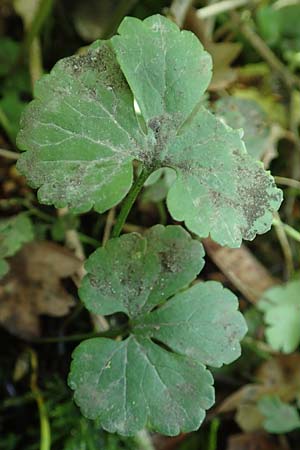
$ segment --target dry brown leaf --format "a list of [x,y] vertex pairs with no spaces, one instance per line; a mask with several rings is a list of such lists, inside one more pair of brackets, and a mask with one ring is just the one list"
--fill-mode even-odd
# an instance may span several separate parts
[[69,251],[63,247],[49,242],[33,242],[24,246],[20,252],[10,259],[11,272],[0,282],[0,323],[10,332],[25,339],[29,339],[40,335],[40,315],[47,315],[59,317],[66,315],[74,304],[74,299],[65,289],[61,280],[74,274],[80,268],[81,262]]
[[254,432],[263,428],[264,418],[255,404],[241,404],[238,408],[235,417],[235,421],[244,432]]
[[268,271],[255,257],[246,246],[243,245],[239,248],[232,249],[230,248],[222,247],[208,238],[203,240],[206,251],[212,260],[227,277],[238,290],[250,301],[254,303],[259,299],[264,291],[278,283],[278,280],[272,277]]
[[218,408],[218,413],[224,413],[236,410],[235,420],[243,431],[250,432],[262,429],[264,419],[257,407],[257,403],[260,398],[265,395],[278,395],[282,401],[289,402],[300,398],[300,355],[296,353],[288,355],[278,355],[263,363],[256,372],[257,384],[249,384],[244,386],[226,398]]
[[218,408],[218,413],[224,413],[232,411],[238,409],[240,405],[247,405],[256,404],[257,400],[263,395],[274,393],[274,389],[272,387],[258,384],[248,384],[239,389],[225,399]]
[[274,443],[271,437],[264,433],[244,433],[240,434],[234,435],[229,438],[226,450],[281,450],[281,447]]
[[265,385],[265,386],[276,387],[278,395],[280,395],[281,399],[288,402],[300,397],[300,353],[294,353],[293,354],[283,355],[279,355],[263,363],[257,371],[256,376],[257,380]]
[[278,393],[277,388],[278,387],[255,384],[250,384],[244,386],[226,398],[222,403],[217,411],[223,413],[236,410],[235,419],[236,422],[243,431],[250,432],[261,430],[263,426],[264,419],[257,407],[257,402],[262,396],[270,394]]

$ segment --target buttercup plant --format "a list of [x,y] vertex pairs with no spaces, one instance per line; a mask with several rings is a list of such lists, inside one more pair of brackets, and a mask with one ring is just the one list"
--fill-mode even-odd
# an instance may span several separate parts
[[[173,23],[158,14],[143,21],[133,18],[125,18],[119,28],[118,34],[107,41],[95,41],[86,55],[69,57],[58,62],[53,69],[36,84],[35,99],[28,107],[22,119],[18,142],[20,149],[25,150],[18,162],[18,167],[33,187],[38,188],[39,202],[67,208],[76,213],[84,213],[93,208],[101,214],[123,201],[110,241],[90,255],[86,264],[87,273],[79,290],[80,298],[91,312],[108,315],[121,311],[128,316],[128,325],[119,332],[123,341],[99,337],[84,341],[75,349],[68,383],[75,392],[75,400],[86,417],[98,420],[103,429],[129,436],[146,427],[170,436],[198,429],[205,416],[205,411],[214,404],[213,378],[207,366],[218,367],[233,361],[240,356],[240,341],[246,333],[245,321],[239,312],[237,298],[218,282],[202,282],[191,285],[204,265],[204,251],[201,243],[180,226],[154,226],[143,234],[131,233],[119,236],[131,208],[148,177],[160,168],[171,168],[177,175],[167,194],[167,207],[174,220],[184,222],[187,229],[201,238],[209,236],[223,246],[238,247],[244,238],[250,240],[269,229],[272,221],[272,213],[279,208],[283,196],[261,164],[248,155],[239,130],[233,130],[202,106],[202,97],[211,79],[212,59],[192,32],[182,31]],[[139,165],[139,174],[134,180],[133,161]],[[141,115],[135,113],[134,100],[138,104]]]

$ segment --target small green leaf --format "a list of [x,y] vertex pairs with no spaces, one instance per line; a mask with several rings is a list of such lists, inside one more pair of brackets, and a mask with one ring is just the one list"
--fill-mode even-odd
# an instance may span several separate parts
[[78,346],[73,355],[69,384],[71,388],[75,390],[75,401],[79,404],[84,415],[91,419],[98,419],[102,427],[108,431],[126,435],[132,435],[146,426],[166,435],[176,435],[183,431],[189,431],[197,429],[205,417],[205,410],[212,406],[214,401],[213,380],[211,375],[201,363],[185,357],[168,352],[146,338],[132,336],[124,341],[118,342],[102,338],[97,338],[85,341]]
[[286,353],[290,353],[297,349],[300,342],[300,298],[299,294],[300,290],[300,280],[294,280],[282,286],[277,286],[266,291],[258,304],[259,309],[264,312],[264,317],[267,327],[265,334],[270,345],[276,350],[281,350]]
[[12,256],[21,248],[23,244],[32,240],[34,236],[33,235],[33,230],[32,225],[30,220],[26,214],[20,213],[22,214],[6,219],[0,221],[0,278],[8,272],[9,268],[7,262],[3,259]]
[[[212,70],[212,63],[210,55],[205,51],[196,36],[186,31],[180,31],[176,24],[159,15],[154,15],[142,21],[138,19],[126,17],[121,24],[118,30],[119,35],[114,36],[111,40],[121,67],[141,111],[142,115],[149,127],[153,129],[168,122],[173,122],[170,127],[174,130],[188,118],[193,110],[200,102],[204,93],[210,82]],[[166,133],[160,138],[168,139]]]
[[231,96],[232,97],[225,97],[217,101],[214,106],[216,114],[221,118],[231,127],[235,129],[243,129],[244,133],[243,137],[248,153],[255,159],[259,160],[264,154],[267,151],[270,144],[269,140],[271,131],[268,122],[266,113],[262,109],[260,105],[254,100],[235,97]]
[[259,410],[265,418],[264,427],[266,431],[277,434],[286,433],[300,427],[300,419],[298,411],[295,407],[286,403],[282,402],[278,396],[273,396],[265,396],[259,400],[258,405]]
[[90,256],[85,266],[88,273],[84,279],[79,290],[80,296],[89,310],[101,314],[110,314],[120,311],[128,314],[131,318],[148,311],[161,302],[189,284],[201,270],[204,264],[204,253],[203,246],[198,241],[192,240],[189,234],[179,226],[171,226],[165,227],[158,225],[150,229],[142,236],[136,233],[124,235],[120,238],[109,240],[105,247],[99,249]]
[[98,44],[96,48],[84,56],[63,59],[56,64],[50,75],[45,76],[36,84],[35,91],[36,100],[29,105],[21,123],[21,131],[18,138],[18,144],[22,149],[29,148],[33,150],[25,153],[18,163],[20,171],[26,174],[29,182],[35,187],[40,187],[39,194],[40,201],[47,204],[54,203],[57,207],[69,205],[76,212],[85,212],[93,207],[101,213],[119,202],[126,194],[132,184],[132,154],[136,154],[142,142],[142,135],[134,112],[132,95],[116,61],[111,45],[107,42]]
[[[210,236],[221,244],[236,247],[240,245],[243,238],[250,240],[269,229],[272,221],[272,212],[278,209],[282,199],[282,192],[276,188],[272,177],[248,155],[238,132],[226,126],[203,107],[203,94],[211,79],[211,59],[193,33],[179,30],[176,25],[164,17],[157,15],[143,21],[133,18],[125,18],[119,29],[119,34],[108,41],[94,43],[87,55],[70,57],[58,62],[51,72],[37,83],[35,93],[36,98],[23,116],[18,142],[21,149],[28,150],[18,161],[18,167],[33,187],[39,188],[39,198],[41,202],[59,207],[68,206],[75,212],[85,212],[93,207],[101,213],[122,201],[132,183],[132,162],[137,159],[149,172],[168,167],[176,171],[177,177],[168,194],[167,205],[174,219],[184,221],[189,229],[202,237]],[[134,97],[143,116],[138,120],[134,110]]]
[[70,387],[75,390],[75,400],[87,418],[97,419],[106,430],[130,436],[146,426],[161,433],[172,435],[197,429],[204,419],[205,411],[214,403],[213,378],[205,368],[206,364],[217,366],[234,361],[240,354],[240,342],[246,331],[246,325],[242,316],[237,310],[238,303],[234,295],[215,282],[200,283],[193,287],[187,288],[203,266],[203,249],[200,243],[192,239],[180,226],[156,226],[147,231],[143,237],[136,233],[125,235],[107,242],[105,246],[91,255],[86,265],[87,274],[84,278],[79,296],[92,312],[107,314],[122,311],[129,316],[130,337],[120,342],[99,338],[82,342],[74,352],[69,381]]

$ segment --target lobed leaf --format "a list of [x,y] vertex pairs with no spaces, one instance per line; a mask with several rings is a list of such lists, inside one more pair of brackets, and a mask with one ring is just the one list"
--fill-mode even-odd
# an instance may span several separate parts
[[146,426],[161,433],[172,435],[197,429],[203,420],[205,411],[214,403],[213,378],[204,365],[213,365],[219,367],[236,359],[240,353],[240,342],[246,331],[246,325],[242,316],[237,310],[238,303],[235,296],[216,282],[201,283],[187,289],[203,266],[203,249],[201,244],[193,239],[179,226],[164,226],[158,225],[146,231],[144,236],[134,233],[108,241],[106,245],[91,255],[86,265],[87,273],[80,289],[80,298],[93,313],[108,314],[120,311],[129,316],[129,338],[120,342],[99,338],[82,342],[74,352],[69,381],[70,387],[75,390],[75,400],[88,418],[97,419],[106,430],[130,436]]
[[293,406],[289,404],[282,402],[278,396],[272,395],[262,397],[259,401],[258,406],[259,410],[265,418],[264,425],[265,430],[271,433],[280,434],[289,432],[300,427],[300,418],[298,410]]
[[102,427],[108,431],[126,435],[132,435],[146,426],[166,435],[176,435],[183,431],[189,431],[197,429],[205,417],[205,410],[212,406],[214,402],[214,391],[212,387],[213,378],[201,363],[167,351],[145,338],[132,336],[124,341],[118,342],[103,338],[97,338],[85,341],[78,346],[74,353],[69,380],[70,387],[75,390],[75,401],[79,404],[84,415],[91,419],[98,419]]
[[150,229],[142,236],[137,233],[126,234],[118,238],[109,240],[105,246],[95,251],[89,258],[85,266],[87,273],[78,292],[88,309],[99,314],[110,314],[121,311],[127,314],[132,318],[148,311],[165,300],[179,290],[189,285],[204,266],[204,251],[201,243],[191,239],[190,235],[180,226],[168,226],[156,225]]
[[[180,31],[176,25],[158,14],[143,21],[127,17],[120,26],[118,35],[105,42],[96,42],[86,55],[67,58],[56,64],[51,73],[38,82],[35,92],[35,99],[23,116],[18,142],[21,149],[28,150],[19,160],[18,167],[33,187],[39,188],[39,201],[58,206],[68,206],[75,212],[85,212],[93,207],[101,213],[122,201],[132,183],[132,163],[135,159],[150,172],[166,166],[175,170],[177,177],[168,194],[167,201],[169,210],[174,219],[184,221],[189,229],[202,237],[210,236],[221,244],[238,247],[243,238],[250,239],[270,229],[273,211],[278,209],[282,199],[281,191],[276,188],[273,179],[260,165],[249,157],[238,132],[226,126],[202,106],[203,94],[211,78],[211,59],[195,35],[186,31]],[[143,117],[138,120],[133,107],[135,97]]]
[[39,194],[40,201],[47,204],[54,203],[57,207],[69,205],[75,212],[85,212],[93,207],[101,213],[119,202],[126,194],[132,184],[132,154],[136,154],[142,140],[142,135],[134,112],[132,95],[119,67],[109,42],[102,42],[86,55],[67,58],[59,61],[49,75],[42,78],[35,86],[35,99],[29,106],[21,122],[21,130],[18,137],[18,143],[21,149],[33,149],[24,154],[17,166],[25,174],[32,187],[40,187]]
[[300,314],[299,310],[300,304],[300,299],[299,295],[300,289],[300,280],[293,280],[282,286],[276,286],[266,291],[258,304],[259,309],[264,312],[264,319],[267,325],[267,328],[265,334],[270,345],[276,350],[280,350],[286,353],[290,353],[297,349],[300,342]]

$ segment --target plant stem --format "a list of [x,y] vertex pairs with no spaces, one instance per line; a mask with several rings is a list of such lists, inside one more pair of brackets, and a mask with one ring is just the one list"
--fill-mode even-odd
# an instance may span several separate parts
[[[10,122],[2,108],[0,108],[0,125],[3,129],[7,135],[12,145],[15,146],[15,139],[14,135]],[[6,155],[1,155],[8,157],[8,156],[7,152]]]
[[5,149],[0,148],[0,156],[5,158],[13,160],[17,160],[19,158],[20,154],[16,152]]
[[72,335],[68,336],[53,337],[37,338],[31,340],[34,344],[55,343],[66,342],[79,341],[90,338],[97,337],[110,337],[108,338],[116,337],[122,335],[126,331],[127,327],[128,326],[124,326],[116,329],[112,329],[102,332],[93,332],[89,333]]
[[263,59],[267,62],[271,69],[275,70],[284,82],[289,89],[295,86],[300,87],[300,80],[290,72],[287,68],[277,57],[261,37],[252,29],[250,25],[240,18],[238,14],[234,11],[231,11],[230,16],[235,28],[241,32],[251,45]]
[[39,5],[37,9],[36,13],[33,19],[30,24],[31,25],[27,24],[27,31],[24,43],[25,48],[29,49],[33,41],[39,34],[46,20],[49,16],[51,12],[54,5],[54,0],[42,0]]
[[152,442],[151,437],[148,431],[144,429],[138,432],[135,437],[135,440],[138,445],[138,448],[141,450],[155,450],[155,448]]
[[291,276],[295,269],[294,267],[292,249],[291,249],[285,228],[284,228],[279,215],[278,213],[274,213],[273,225],[275,228],[276,233],[280,244],[282,249],[283,254],[285,259],[288,278]]
[[206,19],[231,10],[239,7],[244,6],[250,3],[249,0],[225,0],[200,8],[197,12],[197,16],[202,19]]
[[106,245],[105,244],[109,239],[113,225],[114,223],[116,210],[114,206],[113,208],[111,208],[107,215],[106,223],[105,225],[102,242],[102,246]]
[[208,449],[211,450],[217,450],[218,431],[220,426],[220,419],[216,418],[213,418],[211,423],[209,437]]
[[122,206],[118,217],[115,225],[112,232],[112,238],[118,237],[120,234],[125,223],[129,213],[136,199],[144,184],[146,180],[149,176],[151,174],[152,170],[147,169],[143,169],[139,176],[134,183]]
[[175,19],[175,21],[180,28],[183,26],[188,12],[191,7],[192,7],[193,1],[194,0],[173,0],[169,10],[170,15]]
[[300,232],[294,229],[294,228],[287,224],[280,221],[275,218],[273,220],[273,224],[274,226],[278,226],[281,224],[286,234],[298,242],[300,242]]
[[51,450],[51,432],[49,420],[46,407],[40,390],[37,383],[37,377],[38,363],[36,353],[30,349],[30,358],[32,371],[30,380],[30,384],[31,390],[35,398],[38,407],[40,422],[40,450]]
[[279,184],[283,185],[297,189],[300,189],[300,181],[290,178],[283,177],[279,176],[274,176],[274,178],[277,184]]

